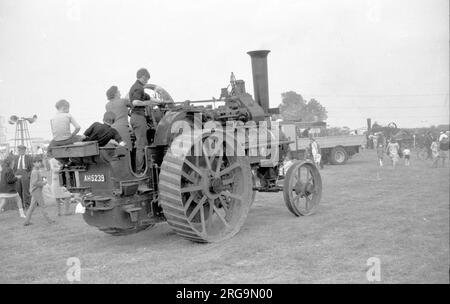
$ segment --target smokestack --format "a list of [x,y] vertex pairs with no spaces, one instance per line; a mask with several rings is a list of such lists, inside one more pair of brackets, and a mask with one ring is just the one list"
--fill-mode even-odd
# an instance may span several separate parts
[[269,103],[268,80],[267,55],[270,51],[268,50],[259,50],[247,52],[251,58],[253,79],[254,94],[254,98],[257,103],[262,107],[265,113],[269,113]]

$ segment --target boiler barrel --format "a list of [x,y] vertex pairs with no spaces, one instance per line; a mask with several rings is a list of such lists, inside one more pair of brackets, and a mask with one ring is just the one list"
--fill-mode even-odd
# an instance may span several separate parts
[[255,101],[262,107],[265,113],[268,113],[269,107],[268,77],[267,58],[269,50],[259,50],[255,51],[246,52],[251,56],[252,70],[253,77],[254,97]]

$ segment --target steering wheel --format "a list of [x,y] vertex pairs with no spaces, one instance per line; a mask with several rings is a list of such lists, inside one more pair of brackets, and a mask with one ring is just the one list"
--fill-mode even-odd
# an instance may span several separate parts
[[163,88],[155,84],[147,84],[146,90],[147,89],[152,90],[154,93],[155,99],[157,99],[161,104],[174,103],[174,101],[173,99],[167,91]]
[[173,100],[169,93],[163,88],[155,84],[147,84],[145,88],[146,89],[153,91],[154,98],[157,102],[157,107],[153,107],[152,111],[150,111],[151,119],[153,127],[155,128],[164,115],[163,112],[165,110],[169,110],[175,105]]

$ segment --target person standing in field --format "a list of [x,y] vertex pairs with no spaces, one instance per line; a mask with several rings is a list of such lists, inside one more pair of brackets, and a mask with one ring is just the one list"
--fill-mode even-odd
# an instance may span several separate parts
[[321,164],[321,160],[320,147],[319,145],[314,138],[314,137],[311,136],[310,139],[310,149],[312,156],[313,160],[317,167],[323,169],[323,167]]
[[399,158],[399,152],[400,148],[398,143],[393,139],[390,139],[386,149],[387,153],[391,159],[393,168],[395,169],[397,162],[398,164]]
[[447,134],[443,132],[441,132],[441,134],[439,138],[439,156],[442,162],[442,167],[445,167],[446,158],[447,160],[449,157],[449,138]]
[[432,150],[431,151],[431,146],[434,141],[434,139],[430,131],[428,131],[425,136],[425,145],[427,152],[427,159],[433,159]]
[[70,215],[70,204],[71,194],[66,188],[61,186],[59,178],[59,173],[62,168],[62,164],[53,157],[49,162],[50,163],[51,177],[51,192],[54,197],[56,201],[57,209],[57,215],[62,216],[61,207],[64,206],[64,215]]
[[43,176],[41,175],[40,170],[43,164],[42,159],[43,158],[37,157],[33,160],[33,169],[31,173],[30,181],[31,203],[30,207],[27,212],[25,221],[23,226],[27,226],[31,224],[31,217],[33,213],[37,206],[39,206],[41,212],[49,224],[56,222],[50,218],[45,210],[45,204],[42,191],[43,188],[47,183]]
[[375,133],[372,138],[372,141],[374,145],[374,147],[378,147],[378,141],[379,137],[378,133]]
[[30,176],[32,169],[32,157],[25,152],[27,148],[23,145],[19,145],[18,148],[19,154],[14,160],[12,169],[13,169],[15,175],[20,177],[16,184],[17,191],[21,197],[22,202],[25,209],[27,209],[30,205],[31,197],[29,192],[29,188]]
[[384,147],[382,143],[380,142],[378,142],[377,145],[377,154],[378,162],[380,167],[383,167],[384,153]]
[[404,158],[405,164],[405,166],[410,166],[410,150],[407,146],[403,151]]
[[11,161],[7,158],[2,161],[0,168],[0,212],[1,212],[5,203],[7,199],[15,199],[16,201],[20,216],[24,218],[25,216],[22,204],[22,201],[20,196],[16,189],[15,183],[19,180],[14,174],[13,170],[11,168]]
[[383,135],[381,132],[377,132],[379,133],[376,133],[376,141],[373,142],[376,142],[376,147],[378,162],[380,167],[383,167],[384,154],[385,146],[385,140]]
[[433,141],[430,148],[431,148],[432,158],[433,159],[432,168],[437,168],[439,160],[439,147],[438,140],[434,140],[436,141]]

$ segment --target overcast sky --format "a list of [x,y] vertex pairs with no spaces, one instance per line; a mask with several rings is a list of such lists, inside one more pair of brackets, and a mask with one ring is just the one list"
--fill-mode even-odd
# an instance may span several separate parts
[[[31,126],[31,137],[51,138],[49,120],[55,112],[54,103],[63,97],[71,103],[71,111],[84,130],[94,121],[101,119],[106,101],[105,90],[115,84],[125,94],[135,80],[135,71],[141,67],[147,67],[152,75],[150,82],[162,85],[177,101],[219,97],[220,89],[228,84],[230,71],[246,82],[247,90],[253,95],[249,50],[268,49],[270,105],[275,108],[281,101],[281,93],[290,90],[296,91],[306,99],[315,98],[327,108],[330,126],[364,127],[367,116],[384,125],[394,120],[400,127],[409,127],[449,123],[449,0],[317,1],[284,0],[280,1],[220,1],[202,0],[185,1],[89,0],[71,1],[0,0],[0,115],[7,117],[13,114],[25,116],[39,115],[38,121]],[[11,139],[15,127],[8,125],[8,134]]]

